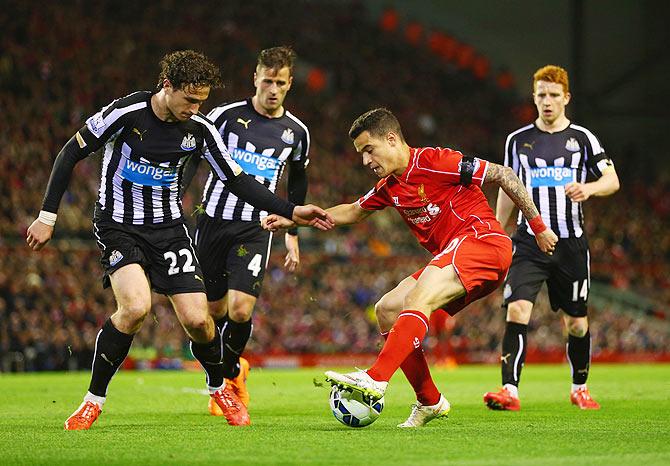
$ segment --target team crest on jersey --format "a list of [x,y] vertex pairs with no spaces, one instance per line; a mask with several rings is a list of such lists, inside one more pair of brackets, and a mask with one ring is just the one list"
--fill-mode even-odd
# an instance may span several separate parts
[[115,266],[117,263],[123,259],[123,255],[117,250],[114,250],[110,255],[109,260],[110,266]]
[[294,135],[293,131],[289,128],[286,128],[283,133],[281,137],[281,140],[287,144],[293,144],[294,142]]
[[424,203],[431,203],[430,199],[426,196],[424,184],[422,182],[418,188],[417,193],[419,197],[419,200]]
[[181,143],[181,149],[185,151],[189,151],[195,149],[196,147],[196,141],[194,137],[191,133],[187,133],[184,137]]
[[578,141],[574,138],[570,137],[566,142],[565,148],[569,151],[574,152],[578,152],[580,151],[580,147]]

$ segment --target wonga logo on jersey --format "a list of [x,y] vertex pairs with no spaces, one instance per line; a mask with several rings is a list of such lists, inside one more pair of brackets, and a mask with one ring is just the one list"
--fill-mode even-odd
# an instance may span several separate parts
[[125,162],[121,172],[123,178],[134,183],[145,186],[168,186],[177,179],[177,167],[163,167],[146,162],[143,159],[138,162],[124,158]]
[[279,161],[271,157],[237,148],[234,148],[231,153],[231,158],[238,163],[247,174],[264,177],[269,179],[273,178],[280,167]]
[[574,181],[575,177],[574,170],[568,167],[552,166],[548,167],[541,167],[531,168],[530,172],[531,174],[531,187],[552,187],[563,186],[568,183]]

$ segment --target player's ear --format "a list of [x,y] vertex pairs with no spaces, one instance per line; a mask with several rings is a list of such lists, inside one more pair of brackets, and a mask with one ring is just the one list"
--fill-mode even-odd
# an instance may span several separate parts
[[398,137],[397,134],[392,131],[388,132],[390,133],[387,133],[386,139],[389,145],[391,146],[395,146],[398,141]]
[[568,91],[565,95],[565,105],[566,105],[570,102],[571,98],[571,93],[569,92]]

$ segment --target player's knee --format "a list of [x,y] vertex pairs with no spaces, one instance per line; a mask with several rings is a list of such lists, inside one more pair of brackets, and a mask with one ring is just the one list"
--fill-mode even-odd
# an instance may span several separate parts
[[588,331],[588,320],[584,317],[582,318],[570,318],[566,319],[566,324],[568,333],[573,336],[580,338],[585,336]]
[[392,308],[386,300],[383,298],[375,304],[375,312],[378,324],[382,332],[387,331],[393,326],[398,314],[397,310]]
[[126,303],[120,304],[119,303],[116,314],[116,318],[121,322],[123,326],[127,328],[131,327],[135,328],[135,327],[139,328],[150,311],[150,302],[144,302],[144,300],[131,300]]
[[240,293],[241,294],[231,294],[228,299],[227,308],[229,318],[236,322],[246,322],[251,318],[255,304],[256,298],[252,296]]
[[191,336],[198,336],[207,337],[207,341],[210,341],[214,337],[213,322],[212,318],[207,314],[201,313],[194,313],[182,319],[183,326]]
[[248,321],[251,317],[253,312],[253,304],[244,303],[240,303],[234,306],[228,308],[228,314],[230,319],[236,322],[244,322]]
[[532,310],[532,306],[530,307],[526,306],[522,306],[519,302],[512,302],[507,305],[507,316],[506,320],[509,322],[513,322],[523,324],[528,324],[530,320]]

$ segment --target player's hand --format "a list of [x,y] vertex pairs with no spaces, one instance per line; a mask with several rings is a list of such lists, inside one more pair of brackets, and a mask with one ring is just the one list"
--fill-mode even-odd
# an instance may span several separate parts
[[295,227],[296,223],[282,216],[275,214],[270,214],[261,220],[261,225],[263,229],[274,232],[278,231],[280,229],[285,229]]
[[54,227],[47,225],[36,219],[30,226],[27,231],[26,241],[32,250],[37,251],[43,248],[53,235]]
[[320,230],[325,231],[332,229],[335,225],[334,218],[323,209],[317,206],[310,204],[302,206],[297,206],[294,208],[292,220],[298,225],[302,225],[311,226]]
[[299,245],[298,236],[287,233],[285,235],[285,245],[288,252],[285,258],[285,268],[292,272],[296,271],[300,261]]
[[588,184],[576,182],[572,182],[565,185],[565,194],[574,202],[583,202],[587,200],[592,194]]
[[549,228],[548,228],[536,236],[536,241],[541,251],[548,255],[552,255],[554,251],[558,238],[556,234]]

